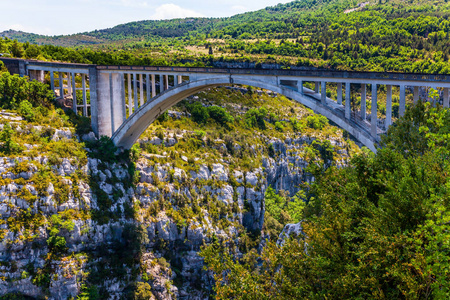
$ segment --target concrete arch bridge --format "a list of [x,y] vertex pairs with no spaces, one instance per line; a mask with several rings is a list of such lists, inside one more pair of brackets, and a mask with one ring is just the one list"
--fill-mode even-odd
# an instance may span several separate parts
[[[412,91],[414,101],[418,101],[420,94],[420,87],[442,88],[444,108],[449,106],[450,75],[440,75],[391,73],[315,70],[221,69],[217,68],[110,66],[42,62],[38,61],[1,58],[11,72],[42,81],[49,78],[51,88],[60,99],[69,99],[71,108],[76,112],[90,117],[93,130],[98,136],[105,135],[111,138],[117,147],[130,148],[154,120],[167,109],[189,96],[212,87],[239,84],[265,89],[284,95],[300,103],[327,118],[338,126],[347,131],[359,142],[373,151],[381,136],[392,123],[392,86],[399,86],[399,116],[405,113],[407,88]],[[385,118],[379,118],[380,110],[377,104],[379,86],[386,86],[386,105]],[[351,105],[351,88],[360,88],[361,99],[359,106]],[[327,97],[327,85],[337,86],[337,98],[333,99]],[[371,85],[371,112],[367,114],[367,85]],[[304,82],[314,82],[314,89],[304,88]]]

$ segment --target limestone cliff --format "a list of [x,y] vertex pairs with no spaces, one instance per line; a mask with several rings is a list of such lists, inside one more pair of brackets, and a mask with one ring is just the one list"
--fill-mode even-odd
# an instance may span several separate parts
[[[238,246],[247,242],[243,237],[247,231],[261,237],[265,212],[265,193],[268,186],[295,196],[304,183],[315,180],[306,168],[311,164],[344,164],[355,147],[342,137],[342,132],[328,125],[316,130],[301,120],[313,114],[285,98],[263,92],[231,87],[201,94],[178,106],[150,127],[130,154],[117,151],[104,139],[98,140],[91,134],[77,137],[73,128],[60,129],[56,126],[29,124],[12,112],[3,113],[2,123],[12,122],[23,151],[0,159],[0,235],[0,295],[28,296],[33,298],[66,299],[79,297],[89,299],[208,299],[212,294],[213,278],[203,267],[203,259],[197,254],[202,246],[215,238],[227,240]],[[205,107],[217,106],[226,108],[234,117],[234,124],[196,123],[186,106],[198,101]],[[275,114],[267,113],[264,120],[265,128],[256,127],[247,121],[250,110],[264,106]]]

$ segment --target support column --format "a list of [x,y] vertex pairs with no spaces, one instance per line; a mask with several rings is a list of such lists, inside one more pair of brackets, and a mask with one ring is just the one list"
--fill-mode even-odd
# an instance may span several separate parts
[[121,83],[121,88],[122,110],[122,119],[124,122],[127,118],[126,113],[126,102],[125,85],[125,79],[124,74],[119,74]]
[[315,82],[315,93],[319,93],[319,84],[320,86],[319,82]]
[[361,118],[364,120],[366,120],[366,84],[361,84]]
[[71,75],[72,74],[68,72],[67,75],[67,82],[68,90],[68,94],[69,96],[72,92],[71,76]]
[[121,74],[117,73],[111,73],[111,108],[112,130],[112,134],[121,126],[125,119],[123,117],[123,112],[126,110],[124,105],[125,101],[124,96],[124,92],[122,88],[122,78]]
[[77,102],[76,91],[76,87],[75,74],[73,73],[71,74],[72,82],[72,90],[73,106],[73,110],[75,113],[76,115],[78,112]]
[[392,123],[392,87],[391,85],[387,85],[386,102],[386,119],[385,124],[386,130]]
[[64,94],[63,79],[62,74],[63,73],[59,72],[59,84],[60,94],[60,98],[64,98]]
[[164,90],[164,80],[163,75],[159,75],[159,91],[161,94]]
[[377,86],[376,84],[372,84],[372,92],[371,111],[371,133],[372,137],[377,138]]
[[400,86],[399,109],[399,115],[400,117],[404,115],[406,106],[405,97],[405,86],[403,85]]
[[110,73],[99,73],[98,76],[98,133],[99,137],[104,135],[110,137],[112,136],[112,104],[111,98],[112,86],[111,88],[112,77]]
[[133,114],[133,102],[132,87],[131,74],[129,73],[127,74],[128,86],[128,105],[129,115]]
[[169,88],[169,75],[165,75],[165,90],[168,90]]
[[137,82],[137,77],[138,77],[136,73],[134,73],[133,76],[133,84],[134,100],[134,106],[136,112],[138,108],[138,99]]
[[449,88],[444,88],[443,93],[444,91],[443,103],[443,107],[445,108],[449,108]]
[[342,98],[343,100],[342,93],[342,83],[337,83],[337,104],[342,105]]
[[321,83],[321,103],[326,106],[326,83],[327,82],[323,81]]
[[345,85],[345,117],[346,119],[350,119],[351,115],[351,99],[350,82],[346,82]]
[[414,86],[414,95],[413,97],[415,105],[418,102],[419,98],[419,86]]
[[45,72],[42,70],[40,70],[38,74],[38,81],[42,83],[46,82],[45,81]]
[[181,85],[183,81],[182,80],[182,75],[179,75],[177,76],[178,80],[178,86],[180,83]]
[[143,83],[144,75],[145,74],[140,74],[139,79],[140,77],[140,95],[139,99],[140,105],[141,107],[144,103],[144,92],[143,87],[144,81]]
[[87,97],[86,82],[86,78],[85,74],[81,74],[82,78],[82,88],[83,106],[83,116],[87,117],[88,116],[87,103]]
[[147,101],[149,101],[151,99],[150,92],[151,87],[150,74],[147,73],[146,78],[146,91]]
[[156,81],[155,74],[151,74],[152,88],[152,98],[155,97],[156,97]]
[[98,78],[97,71],[96,67],[89,67],[89,85],[90,97],[91,119],[91,125],[94,132],[98,137],[100,137],[99,133],[98,118],[99,113],[98,110],[98,93],[97,89],[98,83]]
[[52,71],[50,71],[50,83],[51,89],[54,94],[55,91],[54,76],[54,72]]
[[298,89],[299,93],[303,95],[303,82],[304,81],[300,80],[298,82]]

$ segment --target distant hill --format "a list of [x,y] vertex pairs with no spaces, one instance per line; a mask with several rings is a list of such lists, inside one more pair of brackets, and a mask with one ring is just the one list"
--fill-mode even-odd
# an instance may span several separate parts
[[37,49],[29,44],[4,46],[2,51],[17,57],[102,64],[211,66],[226,62],[252,63],[254,67],[273,66],[288,68],[293,65],[304,67],[312,67],[343,70],[370,71],[387,71],[450,74],[450,0],[437,0],[299,0],[226,18],[190,18],[155,21],[149,20],[122,24],[111,28],[64,36],[45,36],[9,30],[0,34],[22,42],[45,45]]
[[175,38],[195,36],[199,34],[217,36],[227,35],[234,38],[244,35],[244,37],[270,37],[275,38],[282,34],[292,38],[299,34],[293,26],[301,13],[316,10],[326,5],[331,6],[333,10],[343,11],[354,6],[352,1],[320,0],[297,0],[286,4],[281,4],[256,11],[240,14],[226,18],[192,18],[165,20],[146,20],[121,24],[111,28],[70,35],[48,36],[12,30],[0,32],[0,37],[7,37],[11,39],[16,39],[20,42],[28,42],[40,45],[45,44],[64,46],[97,45],[124,41],[153,40],[161,38]]

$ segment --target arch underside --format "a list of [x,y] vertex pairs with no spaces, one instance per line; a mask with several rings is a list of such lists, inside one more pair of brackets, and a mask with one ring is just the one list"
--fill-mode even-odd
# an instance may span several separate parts
[[210,78],[187,82],[170,89],[152,99],[144,104],[125,121],[113,135],[112,139],[116,146],[128,149],[135,143],[140,136],[159,115],[168,109],[184,99],[199,92],[213,87],[237,84],[246,85],[273,91],[288,97],[313,110],[315,113],[323,115],[339,127],[347,131],[357,140],[363,145],[375,152],[375,141],[368,132],[353,122],[347,119],[333,108],[324,105],[319,101],[311,97],[306,96],[291,88],[262,81],[243,78],[234,78],[232,79],[224,77],[222,78]]

